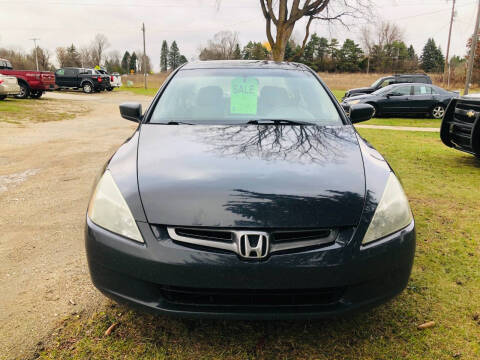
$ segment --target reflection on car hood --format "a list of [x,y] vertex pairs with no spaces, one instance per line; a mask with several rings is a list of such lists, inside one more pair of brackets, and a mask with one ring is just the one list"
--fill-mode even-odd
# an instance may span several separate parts
[[356,225],[359,221],[364,202],[365,188],[364,170],[359,145],[352,126],[323,127],[313,126],[234,125],[235,126],[173,125],[146,124],[141,126],[138,153],[138,178],[140,194],[148,221],[152,223],[172,225],[197,226],[284,228],[289,227],[327,227]]
[[368,94],[364,94],[360,95],[354,95],[349,97],[344,100],[348,102],[355,100],[360,100],[364,99],[371,98],[376,95]]

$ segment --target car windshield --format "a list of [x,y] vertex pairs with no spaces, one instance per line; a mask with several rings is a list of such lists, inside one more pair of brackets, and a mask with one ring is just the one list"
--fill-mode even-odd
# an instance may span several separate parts
[[177,73],[166,87],[154,109],[149,122],[157,123],[182,122],[192,124],[237,124],[250,122],[275,121],[306,123],[310,123],[318,125],[339,125],[343,124],[339,114],[333,102],[319,81],[309,71],[275,69],[202,69],[182,70]]
[[385,78],[381,78],[377,80],[371,85],[372,88],[376,88],[377,87],[383,82]]
[[392,90],[396,85],[389,85],[372,92],[372,95],[383,95]]

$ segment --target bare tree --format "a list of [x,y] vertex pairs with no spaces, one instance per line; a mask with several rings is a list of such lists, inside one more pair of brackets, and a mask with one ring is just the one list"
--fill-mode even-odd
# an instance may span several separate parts
[[60,68],[64,67],[67,62],[67,53],[65,48],[63,47],[57,47],[56,49],[56,53],[57,61],[59,65]]
[[92,67],[94,66],[94,62],[92,60],[91,50],[90,47],[84,46],[82,46],[79,50],[81,65],[83,67]]
[[384,21],[376,27],[377,45],[383,48],[383,47],[391,45],[396,41],[401,41],[403,38],[403,31],[396,24]]
[[110,45],[105,35],[101,34],[97,34],[94,39],[92,43],[90,48],[92,61],[95,66],[100,65],[103,59],[105,51]]
[[[40,70],[49,70],[51,69],[50,58],[50,53],[48,49],[43,49],[45,48],[38,47],[37,50],[38,61]],[[32,57],[32,63],[35,56],[35,49],[33,49],[30,55],[31,59]]]
[[[364,16],[371,11],[371,0],[291,0],[290,10],[288,4],[288,0],[260,0],[262,11],[266,21],[266,31],[267,37],[272,49],[273,60],[280,61],[284,60],[285,49],[288,41],[294,29],[296,22],[303,18],[307,19],[305,34],[301,49],[298,55],[302,54],[306,45],[309,35],[309,29],[313,20],[321,20],[329,22],[337,21],[346,26],[348,25],[342,20],[346,17],[356,18]],[[272,23],[276,30],[275,34],[272,33]]]
[[239,44],[238,39],[238,33],[230,31],[222,31],[215,34],[213,40],[209,40],[207,46],[200,50],[199,58],[202,60],[218,60],[233,59],[236,46]]

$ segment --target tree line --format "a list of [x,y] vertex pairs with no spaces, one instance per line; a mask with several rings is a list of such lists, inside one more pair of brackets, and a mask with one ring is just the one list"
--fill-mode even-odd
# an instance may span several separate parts
[[[341,43],[335,38],[328,39],[314,33],[309,36],[307,40],[301,43],[292,38],[287,41],[284,54],[284,60],[303,63],[320,72],[377,72],[382,73],[424,71],[429,73],[442,72],[445,61],[441,48],[435,42],[433,38],[428,39],[421,53],[417,55],[412,45],[407,46],[403,39],[403,32],[396,25],[384,22],[374,27],[361,29],[358,43],[352,39],[347,39]],[[109,72],[129,73],[144,72],[144,66],[147,73],[152,72],[151,59],[140,51],[125,51],[122,57],[116,50],[109,51],[110,45],[105,35],[97,34],[89,45],[77,47],[73,44],[57,47],[54,54],[46,49],[38,47],[37,52],[40,70],[54,70],[52,63],[53,55],[55,55],[59,67],[94,67],[102,64]],[[205,46],[199,48],[198,58],[201,60],[244,59],[264,60],[273,58],[272,50],[269,42],[250,41],[242,47],[239,42],[237,33],[229,31],[218,32]],[[162,72],[171,71],[187,61],[186,57],[181,54],[176,41],[169,44],[163,39],[160,54],[160,68]],[[16,69],[35,69],[35,48],[27,53],[17,50],[0,48],[0,57],[10,60]],[[454,56],[449,60],[454,73],[461,73],[465,67],[465,57]],[[474,79],[480,79],[480,52],[476,61]],[[471,41],[467,42],[467,50]]]
[[[442,72],[445,60],[441,50],[432,38],[427,40],[420,56],[417,55],[412,45],[407,46],[403,39],[402,31],[395,25],[387,23],[382,23],[374,29],[363,28],[361,34],[361,44],[347,38],[342,44],[335,38],[327,39],[314,33],[310,35],[304,46],[293,39],[289,39],[285,46],[284,60],[303,63],[320,72],[377,72],[381,73],[417,71],[422,70],[426,72]],[[238,34],[230,31],[223,31],[214,35],[213,39],[209,40],[206,46],[199,48],[199,60],[220,60],[243,59],[265,60],[274,58],[268,41],[261,44],[261,42],[249,41],[242,49],[238,40]]]

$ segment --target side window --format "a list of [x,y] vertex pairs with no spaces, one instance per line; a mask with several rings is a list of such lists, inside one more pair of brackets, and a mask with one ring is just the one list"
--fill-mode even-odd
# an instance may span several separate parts
[[2,69],[6,68],[6,62],[1,60],[0,61],[0,68]]
[[406,95],[410,95],[411,91],[411,86],[401,86],[394,89],[393,92],[399,95],[403,95],[402,96]]
[[65,74],[65,70],[63,69],[59,69],[56,71],[56,75],[64,76],[63,75]]
[[65,69],[65,71],[64,75],[67,76],[71,76],[69,77],[75,76],[75,72],[74,69]]
[[427,87],[431,92],[431,94],[434,94],[437,95],[442,93],[436,88],[432,86],[427,86]]
[[415,86],[414,87],[414,95],[428,95],[432,93],[432,91],[430,87],[426,86],[421,86],[417,85]]

